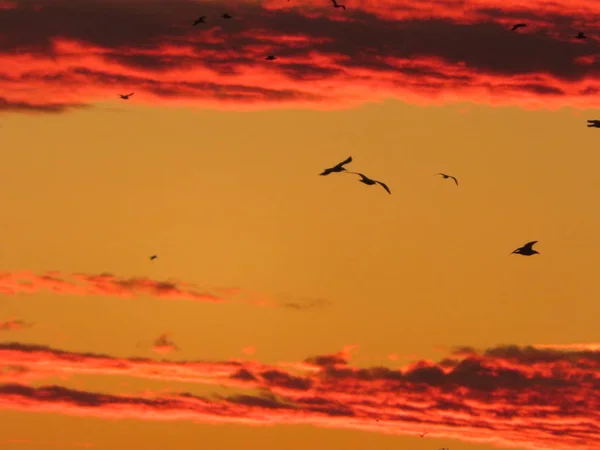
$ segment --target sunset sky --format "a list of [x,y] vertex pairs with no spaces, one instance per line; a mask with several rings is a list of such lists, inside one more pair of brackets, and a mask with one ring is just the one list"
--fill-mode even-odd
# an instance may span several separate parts
[[[600,207],[600,129],[587,127],[587,120],[600,118],[600,1],[432,0],[339,0],[347,9],[333,8],[329,0],[200,2],[188,0],[0,0],[0,205],[0,450],[92,449],[103,450],[281,449],[378,450],[598,450],[600,446]],[[318,174],[350,156],[354,159],[346,168],[385,182],[392,192],[359,183],[356,174]],[[534,239],[539,256],[509,255],[513,250]],[[459,185],[435,175],[440,171],[457,177]],[[191,26],[202,15],[207,23]],[[528,26],[511,32],[519,21]]]

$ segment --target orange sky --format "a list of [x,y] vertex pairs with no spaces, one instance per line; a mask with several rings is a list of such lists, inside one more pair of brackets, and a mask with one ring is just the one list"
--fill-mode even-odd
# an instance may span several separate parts
[[[178,448],[248,449],[326,447],[332,449],[597,449],[600,443],[600,345],[597,270],[600,252],[597,167],[599,130],[585,127],[587,119],[599,119],[596,23],[590,22],[599,7],[592,2],[536,4],[523,11],[516,2],[468,2],[463,11],[449,2],[430,2],[435,14],[429,17],[404,2],[348,2],[346,12],[318,3],[236,3],[230,25],[216,24],[224,6],[176,1],[158,18],[159,2],[45,2],[1,2],[0,134],[3,153],[0,198],[4,213],[0,243],[0,393],[1,449],[91,448],[113,450]],[[393,193],[359,184],[355,175],[318,173],[351,155],[354,161],[346,167],[385,182]],[[525,257],[508,253],[532,239],[541,255]],[[186,29],[199,14],[208,16],[206,29]],[[511,34],[505,27],[526,20],[530,27]],[[590,36],[586,42],[568,41],[580,29]],[[439,171],[457,176],[460,185],[433,175]],[[22,29],[25,19],[40,24],[27,35]],[[398,49],[388,46],[391,38],[404,38]],[[128,101],[118,100],[117,93],[136,92]],[[274,62],[263,61],[270,52],[281,56]]]

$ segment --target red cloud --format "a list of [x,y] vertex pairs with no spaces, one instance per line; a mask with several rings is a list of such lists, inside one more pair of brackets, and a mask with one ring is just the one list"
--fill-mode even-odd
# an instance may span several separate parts
[[153,346],[153,351],[160,354],[167,354],[172,352],[178,350],[178,347],[168,338],[168,334],[165,333],[160,336],[154,341]]
[[[426,429],[431,436],[512,447],[561,450],[600,448],[600,351],[565,351],[519,347],[496,347],[482,353],[466,348],[437,363],[420,361],[402,370],[394,370],[383,367],[355,368],[349,365],[346,352],[309,358],[293,373],[278,366],[269,366],[254,362],[176,362],[113,358],[108,356],[72,353],[21,344],[0,344],[0,361],[23,366],[32,371],[49,367],[63,373],[89,373],[138,376],[172,381],[197,382],[251,389],[247,394],[225,397],[202,398],[187,394],[133,397],[76,391],[54,385],[35,389],[13,383],[0,387],[0,408],[111,418],[135,418],[141,420],[188,420],[207,423],[234,423],[251,425],[308,424],[325,427],[349,428],[382,433],[413,434]],[[260,396],[251,393],[255,390],[262,392]]]
[[9,321],[1,322],[0,325],[0,331],[17,330],[31,327],[35,324],[31,323],[25,322],[21,320],[7,320]]
[[[21,0],[0,16],[3,38],[0,44],[0,88],[6,97],[0,100],[0,109],[18,111],[62,111],[116,98],[118,93],[136,92],[129,102],[233,108],[297,107],[338,108],[391,98],[418,103],[439,103],[455,101],[557,108],[566,105],[583,108],[600,106],[600,78],[598,45],[600,4],[595,0],[536,2],[482,0],[413,2],[408,0],[347,0],[347,11],[336,9],[322,0],[291,2],[280,0],[257,2],[240,1],[230,8],[233,19],[221,20],[222,3],[173,0],[167,12],[160,3],[129,0],[72,2],[49,0],[33,3]],[[199,13],[208,17],[206,25],[190,26]],[[516,32],[508,31],[514,22],[526,22],[529,26]],[[584,43],[573,38],[579,30],[590,36]],[[267,53],[280,57],[275,61],[264,61]],[[24,29],[23,22],[35,25]]]
[[83,295],[101,295],[125,297],[133,297],[145,294],[159,298],[173,300],[184,300],[206,302],[217,302],[225,300],[211,294],[197,292],[190,288],[193,286],[186,283],[157,281],[146,278],[122,278],[109,274],[92,275],[82,274],[63,274],[56,272],[52,272],[42,275],[37,275],[25,272],[15,272],[11,273],[0,273],[0,293],[6,294],[27,293],[34,293],[42,291],[50,291],[58,294]]

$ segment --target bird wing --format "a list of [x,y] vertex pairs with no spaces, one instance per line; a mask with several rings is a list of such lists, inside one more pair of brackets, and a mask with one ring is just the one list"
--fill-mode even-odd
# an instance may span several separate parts
[[126,96],[131,96],[135,94],[133,93],[131,93]]
[[343,166],[351,162],[352,162],[352,158],[351,156],[349,157],[345,160],[339,163],[338,166]]
[[451,176],[449,177],[452,178],[457,186],[458,186],[458,182],[456,178],[457,177]]
[[434,177],[436,175],[439,175],[444,177],[447,175],[443,173],[437,173],[435,174],[434,173]]
[[391,194],[391,192],[387,185],[384,183],[379,181],[375,181],[380,185],[390,194]]
[[360,176],[363,179],[367,179],[369,178],[364,175],[364,174],[356,172],[346,171],[345,173],[351,174],[355,174]]
[[533,241],[526,243],[523,247],[523,248],[527,248],[532,249],[532,246],[539,241]]

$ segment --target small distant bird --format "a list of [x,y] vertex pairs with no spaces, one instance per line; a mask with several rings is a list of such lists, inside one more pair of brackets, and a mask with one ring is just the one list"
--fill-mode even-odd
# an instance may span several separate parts
[[514,25],[513,26],[511,30],[511,31],[515,31],[520,28],[526,27],[528,25],[524,23],[518,23]]
[[273,55],[270,55],[268,56],[264,59],[271,61],[276,60],[277,58],[277,57]]
[[151,260],[151,261],[157,259],[158,255],[153,255],[148,258]]
[[193,22],[193,26],[195,26],[201,23],[206,23],[205,21],[206,17],[204,16],[202,16]]
[[458,187],[458,182],[456,178],[453,176],[442,173],[438,173],[434,175],[440,175],[445,179],[450,179],[454,180],[455,183]]
[[582,32],[578,32],[578,33],[575,37],[575,39],[585,39],[588,37]]
[[600,128],[600,120],[587,120],[588,124],[587,126],[590,127]]
[[378,184],[384,188],[390,195],[392,193],[386,184],[382,182],[377,180],[371,179],[363,174],[362,173],[352,172],[348,172],[346,173],[352,174],[356,174],[360,176],[362,180],[357,180],[360,182],[370,186],[373,185]]
[[226,19],[230,19],[233,17],[227,13],[224,13],[222,16],[222,18]]
[[336,0],[331,0],[333,4],[333,7],[336,8],[343,8],[344,10],[346,9],[345,5],[341,4],[338,4]]
[[530,256],[535,254],[539,254],[540,253],[532,248],[534,244],[538,242],[539,241],[532,241],[527,243],[521,247],[515,250],[510,254],[518,254],[526,256]]
[[129,99],[130,96],[134,95],[134,93],[130,93],[130,94],[123,95],[119,94],[120,98],[125,100]]
[[422,438],[425,437],[426,433],[427,434],[429,433],[425,432],[424,433],[420,433],[419,436],[420,437]]
[[326,169],[319,175],[324,176],[328,175],[331,173],[342,172],[347,170],[343,167],[343,166],[353,161],[351,156],[345,160],[332,167]]

